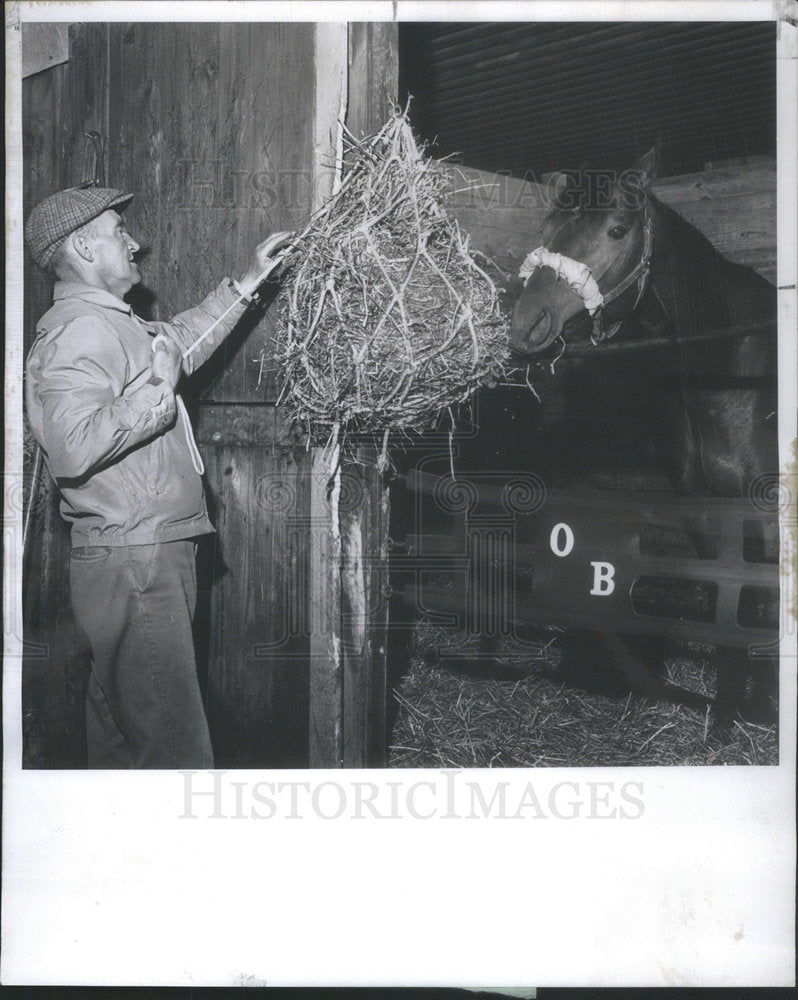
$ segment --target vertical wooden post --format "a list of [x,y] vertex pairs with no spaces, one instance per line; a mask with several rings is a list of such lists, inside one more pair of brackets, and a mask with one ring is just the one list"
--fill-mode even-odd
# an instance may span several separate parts
[[[310,514],[311,548],[309,566],[310,669],[309,674],[309,763],[311,767],[343,767],[343,686],[341,640],[341,539],[338,506],[340,475],[337,449],[314,448],[312,456]],[[346,111],[347,87],[347,25],[343,23],[318,23],[316,27],[315,64],[314,144],[311,177],[314,212],[333,194],[336,175],[336,162],[340,154],[340,123]]]
[[[377,466],[375,448],[361,446],[355,460],[344,467],[348,495],[341,499],[343,680],[343,754],[345,766],[383,766],[386,761],[386,663],[388,612],[386,595],[389,521],[388,492]],[[356,138],[382,127],[398,97],[398,27],[392,23],[353,22],[349,28],[349,63],[347,127]]]
[[[387,492],[377,471],[374,448],[360,448],[355,462],[344,460],[338,468],[337,456],[317,450],[314,455],[311,512],[312,531],[323,535],[314,543],[311,573],[310,766],[378,766],[385,763],[386,666],[385,661],[387,616],[382,568],[387,560]],[[342,154],[337,119],[345,113],[347,128],[357,136],[381,126],[396,98],[398,83],[397,38],[396,25],[355,24],[348,25],[317,25],[316,174],[314,186],[319,205],[332,193],[335,167]]]
[[309,707],[309,763],[311,767],[343,767],[343,683],[341,637],[341,567],[342,555],[338,503],[340,495],[340,469],[333,467],[330,454],[321,448],[315,448],[312,461],[310,499],[309,615],[310,632]]

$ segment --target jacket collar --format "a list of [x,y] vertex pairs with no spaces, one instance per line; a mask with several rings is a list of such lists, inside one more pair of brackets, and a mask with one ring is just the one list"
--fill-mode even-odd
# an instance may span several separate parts
[[53,294],[54,303],[72,299],[76,299],[102,307],[116,310],[132,316],[132,307],[106,290],[79,282],[59,280],[55,284]]

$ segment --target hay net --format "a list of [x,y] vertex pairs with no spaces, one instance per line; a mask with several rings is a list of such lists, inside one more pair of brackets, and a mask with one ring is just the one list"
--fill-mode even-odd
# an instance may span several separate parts
[[336,193],[317,213],[286,259],[286,277],[281,295],[273,345],[282,403],[310,443],[340,442],[352,434],[381,435],[385,443],[391,431],[423,431],[435,426],[446,412],[469,399],[479,385],[493,382],[502,374],[507,353],[507,326],[499,310],[498,289],[471,251],[457,224],[442,209],[449,178],[416,142],[405,113],[396,111],[379,132],[360,141],[348,134],[347,170]]

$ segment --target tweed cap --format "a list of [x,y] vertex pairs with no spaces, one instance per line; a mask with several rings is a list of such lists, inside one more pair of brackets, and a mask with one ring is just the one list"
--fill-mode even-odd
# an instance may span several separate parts
[[41,267],[46,268],[68,235],[109,209],[122,210],[134,196],[115,189],[90,187],[86,188],[73,188],[60,191],[46,198],[32,209],[25,227],[25,240],[34,259]]

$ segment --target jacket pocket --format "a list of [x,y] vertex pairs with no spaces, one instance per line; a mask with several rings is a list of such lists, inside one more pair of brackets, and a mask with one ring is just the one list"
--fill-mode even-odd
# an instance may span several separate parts
[[100,546],[81,546],[71,549],[70,555],[70,559],[75,562],[83,565],[100,563],[106,561],[109,557],[111,553],[111,547],[99,545]]

